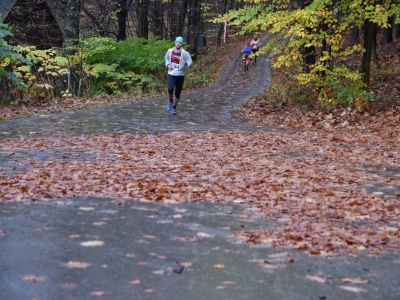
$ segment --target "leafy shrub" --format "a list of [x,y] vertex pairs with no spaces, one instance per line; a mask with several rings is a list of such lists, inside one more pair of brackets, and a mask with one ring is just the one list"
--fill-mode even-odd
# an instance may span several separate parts
[[75,54],[69,57],[71,64],[80,65],[80,74],[81,83],[90,96],[101,94],[110,94],[119,95],[123,93],[133,93],[137,94],[150,93],[156,88],[156,77],[158,73],[165,72],[164,61],[164,55],[171,45],[168,41],[154,39],[148,40],[141,38],[134,38],[123,41],[117,42],[109,38],[89,38],[73,49]]
[[48,98],[52,98],[61,97],[65,89],[67,89],[67,85],[63,83],[63,81],[68,73],[68,62],[66,58],[59,55],[55,49],[39,50],[32,46],[25,47],[19,47],[18,51],[29,60],[31,66],[20,66],[16,68],[15,74],[26,83],[27,88],[23,97],[31,99],[34,101],[39,101]]
[[22,79],[17,76],[14,71],[16,65],[24,65],[28,67],[32,64],[22,55],[17,51],[18,47],[9,45],[5,40],[7,36],[12,36],[12,34],[9,30],[7,25],[0,22],[0,86],[0,90],[3,91],[0,95],[3,99],[3,100],[7,97],[12,98],[12,95],[5,95],[4,92],[8,90],[16,91],[18,95],[20,91],[26,90],[26,86]]

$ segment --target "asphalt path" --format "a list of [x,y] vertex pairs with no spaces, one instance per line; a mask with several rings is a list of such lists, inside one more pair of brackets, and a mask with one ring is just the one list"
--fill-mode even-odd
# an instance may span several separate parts
[[[252,208],[239,203],[191,203],[172,205],[123,199],[74,198],[70,199],[58,199],[29,203],[4,203],[0,205],[0,300],[39,299],[208,299],[271,299],[277,300],[304,299],[386,299],[400,299],[400,257],[396,254],[334,258],[326,257],[313,257],[295,250],[254,247],[230,238],[233,230],[245,230],[277,226],[274,222],[262,218]],[[72,111],[0,122],[0,139],[102,134],[146,134],[175,132],[276,131],[279,135],[279,130],[251,125],[234,118],[232,109],[243,103],[252,96],[260,94],[269,83],[271,73],[267,59],[259,58],[257,65],[251,65],[249,73],[243,74],[239,52],[228,64],[216,84],[182,94],[177,116],[173,116],[165,110],[166,96],[125,104],[118,104],[86,110]],[[13,165],[13,160],[0,153],[0,167],[7,169]],[[28,153],[18,153],[23,157],[41,156],[44,160],[52,160],[50,153]],[[93,159],[82,153],[70,153],[70,159]]]

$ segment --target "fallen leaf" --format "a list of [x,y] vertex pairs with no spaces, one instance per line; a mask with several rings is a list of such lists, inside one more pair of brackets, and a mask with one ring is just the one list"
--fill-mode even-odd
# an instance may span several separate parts
[[177,219],[181,219],[182,217],[182,215],[181,214],[177,214],[175,215],[171,215],[171,218]]
[[363,292],[367,292],[367,290],[360,288],[355,287],[343,286],[339,286],[340,288],[344,290],[358,293]]
[[61,287],[68,289],[72,289],[76,287],[76,284],[72,283],[63,283],[62,282]]
[[179,202],[180,201],[172,200],[164,200],[163,203],[166,204],[178,204]]
[[103,291],[94,291],[90,293],[93,295],[98,296],[103,296],[107,293]]
[[200,232],[199,232],[196,234],[200,237],[207,238],[211,238],[215,236],[206,233]]
[[215,287],[220,290],[224,290],[227,289],[227,286],[221,286],[223,285]]
[[89,266],[91,265],[89,263],[77,262],[70,261],[67,263],[67,267],[70,268],[81,268],[85,269]]
[[143,238],[148,239],[157,239],[157,237],[156,236],[148,235],[143,235]]
[[47,227],[37,227],[39,228],[34,228],[35,231],[46,231],[51,229]]
[[214,265],[214,268],[217,269],[223,269],[224,267],[224,265],[222,264],[221,264]]
[[308,275],[306,276],[309,280],[321,283],[326,283],[327,279],[326,281],[326,278],[322,278],[318,276],[314,276]]
[[189,267],[193,265],[192,264],[191,262],[182,262],[181,265],[185,267]]
[[356,284],[364,284],[369,282],[369,280],[368,279],[364,280],[362,280],[359,278],[353,278],[355,279],[349,278],[344,278],[343,277],[342,282],[348,282]]
[[185,236],[184,240],[188,242],[198,242],[198,241],[197,237],[193,236],[194,237],[189,236]]
[[87,242],[82,242],[81,245],[86,247],[101,246],[105,243],[102,241],[85,241]]
[[42,282],[45,281],[45,277],[36,275],[27,275],[22,278],[26,281],[38,282]]
[[93,222],[93,225],[97,226],[101,226],[107,224],[106,222]]
[[162,270],[157,270],[152,272],[154,273],[152,274],[160,275],[164,275],[164,272],[166,271]]
[[86,211],[90,211],[96,209],[92,207],[79,207],[80,210]]
[[237,199],[232,202],[236,203],[245,203],[245,200],[239,199]]
[[134,285],[140,284],[140,280],[133,280],[128,283]]

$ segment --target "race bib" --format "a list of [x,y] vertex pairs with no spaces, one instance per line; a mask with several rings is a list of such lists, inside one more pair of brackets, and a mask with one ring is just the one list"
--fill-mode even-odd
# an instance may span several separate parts
[[177,53],[173,52],[171,56],[171,60],[173,68],[176,69],[180,69],[179,62],[180,64],[181,54],[182,53]]

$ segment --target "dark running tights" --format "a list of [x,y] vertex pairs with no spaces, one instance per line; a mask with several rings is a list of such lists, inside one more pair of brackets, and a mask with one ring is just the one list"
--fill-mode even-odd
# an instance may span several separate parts
[[175,97],[179,99],[181,94],[182,89],[184,82],[184,76],[173,76],[168,74],[167,80],[168,92],[170,94],[172,94],[175,87]]

